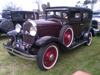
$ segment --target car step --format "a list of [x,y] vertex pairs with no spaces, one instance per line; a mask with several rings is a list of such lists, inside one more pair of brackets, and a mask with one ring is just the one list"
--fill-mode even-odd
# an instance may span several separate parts
[[80,41],[76,42],[76,41],[71,45],[69,49],[73,49],[87,42],[88,41],[82,41],[84,40]]

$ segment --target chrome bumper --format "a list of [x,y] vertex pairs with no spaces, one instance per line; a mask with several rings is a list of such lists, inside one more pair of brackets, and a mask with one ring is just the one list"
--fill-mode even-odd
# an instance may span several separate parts
[[4,49],[5,47],[8,52],[13,54],[24,59],[29,60],[36,60],[36,56],[38,55],[33,55],[26,53],[24,53],[13,48],[8,46],[5,44],[4,45]]

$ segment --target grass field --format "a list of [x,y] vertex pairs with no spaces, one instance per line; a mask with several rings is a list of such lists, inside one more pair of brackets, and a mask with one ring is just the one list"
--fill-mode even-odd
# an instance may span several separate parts
[[43,71],[39,69],[36,63],[36,61],[28,61],[15,56],[13,57],[9,55],[3,47],[2,44],[6,42],[6,39],[1,39],[0,37],[0,75],[72,75],[72,73],[78,70],[80,70],[88,72],[92,74],[93,75],[100,75],[100,36],[98,37],[93,38],[93,42],[91,46],[90,47],[86,46],[84,46],[84,45],[78,48],[73,50],[73,51],[66,52],[64,53],[60,53],[60,56],[58,62],[53,69],[52,69],[48,71]]

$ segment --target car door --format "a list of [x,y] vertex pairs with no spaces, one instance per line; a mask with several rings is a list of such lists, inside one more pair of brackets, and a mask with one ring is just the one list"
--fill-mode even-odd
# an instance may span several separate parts
[[90,27],[90,23],[91,21],[89,15],[90,14],[86,11],[82,12],[82,22],[81,23],[83,26],[81,30],[82,31],[88,31]]
[[73,29],[75,38],[80,38],[81,34],[81,31],[83,30],[81,30],[83,26],[82,21],[82,15],[80,11],[81,10],[70,10],[69,15],[69,23],[72,27]]

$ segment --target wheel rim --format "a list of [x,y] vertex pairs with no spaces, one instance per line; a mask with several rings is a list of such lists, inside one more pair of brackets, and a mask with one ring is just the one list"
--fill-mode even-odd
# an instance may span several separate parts
[[88,35],[88,40],[87,45],[90,46],[92,41],[92,33],[90,31]]
[[58,50],[56,46],[52,45],[53,46],[49,46],[46,50],[43,57],[43,65],[45,69],[50,69],[56,64],[58,57]]
[[68,28],[64,33],[63,42],[66,47],[68,47],[72,44],[73,38],[73,32],[72,28]]

